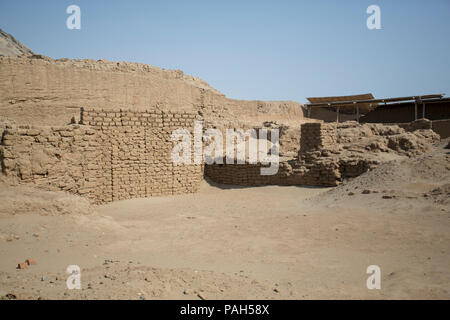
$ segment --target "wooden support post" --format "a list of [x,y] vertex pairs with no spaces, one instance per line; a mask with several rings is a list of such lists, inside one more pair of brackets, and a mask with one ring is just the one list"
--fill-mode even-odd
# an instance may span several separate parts
[[415,112],[414,110],[415,115],[414,113],[414,119],[417,120],[417,102],[415,102],[415,110],[414,108]]
[[308,118],[311,118],[311,108],[313,107],[309,106],[308,107]]
[[422,106],[422,119],[426,118],[425,117],[425,103],[423,103]]
[[354,111],[356,114],[356,119],[359,124],[359,107],[357,103],[355,102],[353,102],[353,105],[357,107],[355,109],[354,107]]
[[338,105],[337,110],[337,115],[336,122],[339,123],[339,114],[340,108]]

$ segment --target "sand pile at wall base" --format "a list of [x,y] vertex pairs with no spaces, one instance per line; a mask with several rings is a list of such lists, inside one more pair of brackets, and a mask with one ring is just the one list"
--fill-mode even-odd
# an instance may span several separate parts
[[30,213],[44,215],[82,214],[83,215],[94,213],[94,208],[87,199],[61,191],[46,191],[32,186],[18,185],[12,185],[4,182],[0,182],[0,211],[0,216],[14,215],[19,214],[28,214]]
[[449,141],[442,141],[431,146],[430,151],[420,155],[386,162],[364,173],[359,176],[346,181],[337,187],[319,196],[325,198],[341,199],[358,194],[380,193],[386,199],[398,197],[409,197],[413,198],[420,197],[431,199],[435,198],[437,202],[443,203],[442,199],[450,196],[448,193],[448,186],[450,179],[450,155],[444,147]]

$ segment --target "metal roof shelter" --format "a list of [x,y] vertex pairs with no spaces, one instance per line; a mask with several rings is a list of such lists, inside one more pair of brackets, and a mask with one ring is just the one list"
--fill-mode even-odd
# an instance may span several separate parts
[[425,105],[430,103],[442,101],[445,94],[433,94],[390,98],[376,99],[375,100],[371,93],[367,94],[348,96],[307,98],[311,103],[304,104],[308,111],[308,117],[310,117],[310,111],[312,107],[330,107],[336,108],[337,113],[336,117],[336,121],[339,122],[339,113],[341,108],[356,110],[356,117],[359,122],[360,110],[369,111],[377,107],[380,102],[386,105],[394,105],[399,102],[414,102],[415,106],[415,116],[417,121],[417,104],[423,104],[423,116],[425,112]]
[[[370,93],[366,93],[368,94],[364,94],[345,96],[319,97],[311,97],[307,98],[311,105],[323,105],[324,107],[328,107],[328,103],[338,103],[341,111],[345,112],[348,111],[354,111],[353,103],[346,103],[352,101],[362,101],[373,100],[374,96]],[[360,111],[365,112],[369,111],[373,109],[369,104],[370,103],[364,104],[360,103]],[[376,105],[373,106],[376,107]]]

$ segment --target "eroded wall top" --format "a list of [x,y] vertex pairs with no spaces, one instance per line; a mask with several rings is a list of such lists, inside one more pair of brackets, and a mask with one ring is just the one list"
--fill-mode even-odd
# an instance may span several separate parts
[[244,122],[259,123],[268,120],[277,120],[298,122],[303,119],[303,112],[300,104],[293,102],[278,102],[244,101],[229,99],[202,80],[185,74],[178,70],[164,70],[148,65],[136,63],[86,60],[53,59],[40,55],[24,55],[15,57],[0,57],[0,111],[2,115],[23,124],[46,125],[66,125],[73,116],[78,121],[80,107],[96,109],[127,109],[140,110],[157,109],[169,111],[187,111],[197,113],[215,125],[220,124],[241,126]]

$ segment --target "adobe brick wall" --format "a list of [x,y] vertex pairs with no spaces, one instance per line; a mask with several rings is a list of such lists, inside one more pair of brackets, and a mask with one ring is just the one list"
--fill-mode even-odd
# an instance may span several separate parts
[[269,176],[262,176],[260,172],[261,164],[250,164],[242,165],[235,164],[219,165],[205,165],[205,175],[215,182],[226,184],[249,186],[262,185],[295,185],[334,186],[346,179],[358,176],[387,160],[383,156],[387,151],[398,155],[409,156],[426,152],[428,143],[435,141],[436,135],[428,129],[432,126],[430,121],[419,121],[407,125],[411,128],[424,130],[417,135],[407,132],[396,125],[391,127],[379,124],[361,125],[355,122],[347,122],[343,124],[329,123],[305,123],[301,125],[300,148],[297,158],[280,158],[280,165],[277,174]]
[[103,143],[103,138],[96,130],[78,125],[71,125],[60,127],[33,127],[27,126],[7,127],[3,134],[1,150],[2,172],[21,183],[32,183],[52,190],[59,189],[86,196],[91,199],[100,198],[103,193],[106,182],[102,171],[97,169],[104,161],[101,149],[97,147]]
[[249,186],[268,185],[299,185],[322,186],[336,186],[341,176],[338,166],[334,161],[309,161],[309,155],[313,156],[314,152],[325,147],[333,147],[337,139],[336,124],[316,123],[305,123],[301,125],[300,134],[300,150],[299,154],[301,159],[280,159],[279,170],[275,175],[261,175],[260,171],[262,164],[247,164],[243,165],[237,164],[222,164],[205,165],[205,175],[213,181],[219,183],[233,185]]
[[195,192],[198,188],[203,176],[203,165],[173,165],[171,158],[171,151],[176,142],[171,141],[170,136],[173,130],[179,128],[193,128],[195,115],[187,112],[172,112],[150,111],[146,112],[111,110],[81,110],[81,124],[76,124],[58,127],[7,126],[4,130],[0,151],[3,173],[15,179],[20,183],[33,183],[52,190],[63,190],[82,195],[97,203],[101,203],[124,199]]
[[410,132],[421,129],[432,129],[435,133],[439,134],[441,139],[446,139],[444,138],[450,137],[450,119],[439,120],[419,119],[418,120],[406,123],[402,123],[396,124],[400,127]]
[[300,153],[304,153],[309,151],[318,150],[324,147],[331,146],[336,143],[337,139],[337,123],[326,123],[318,122],[316,123],[305,123],[301,125]]
[[260,170],[262,164],[221,164],[205,165],[205,175],[213,181],[220,184],[247,186],[278,185],[298,185],[321,186],[336,186],[339,173],[335,164],[325,162],[316,164],[312,166],[302,164],[295,160],[290,161],[281,161],[278,173],[274,175],[261,175]]
[[180,70],[165,70],[149,65],[139,63],[85,60],[53,59],[40,55],[32,56],[0,56],[0,115],[16,121],[20,124],[47,125],[51,126],[68,124],[68,120],[74,117],[78,122],[80,106],[98,110],[104,108],[138,110],[145,111],[151,106],[173,111],[199,112],[203,117],[217,125],[224,123],[228,127],[233,123],[239,128],[244,127],[239,122],[256,125],[272,119],[288,123],[295,123],[303,120],[303,111],[299,103],[287,101],[270,102],[237,100],[229,99],[202,80],[185,74]]

